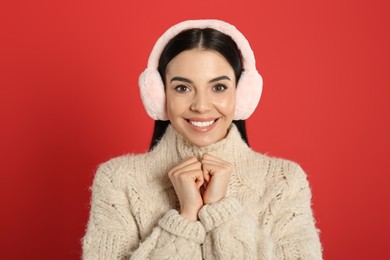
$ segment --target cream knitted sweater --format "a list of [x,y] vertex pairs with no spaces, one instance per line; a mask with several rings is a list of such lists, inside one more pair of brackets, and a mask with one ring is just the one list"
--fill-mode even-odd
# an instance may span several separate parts
[[[149,153],[137,155],[128,155],[112,159],[99,167],[93,183],[91,210],[87,231],[83,240],[83,259],[89,260],[128,259],[227,259],[322,259],[321,246],[311,210],[311,193],[305,174],[298,165],[290,161],[270,157],[254,152],[242,140],[236,127],[233,125],[228,135],[224,140],[205,148],[200,148],[187,143],[170,125],[156,148]],[[200,156],[206,152],[234,164],[234,171],[229,185],[227,197],[217,203],[203,206],[198,215],[199,221],[192,222],[180,216],[178,210],[180,206],[173,187],[167,175],[168,171],[183,159],[190,156]]]

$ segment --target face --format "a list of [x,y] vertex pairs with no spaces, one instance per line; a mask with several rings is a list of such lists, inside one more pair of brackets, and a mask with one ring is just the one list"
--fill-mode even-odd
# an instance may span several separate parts
[[166,88],[167,114],[170,121],[176,131],[192,144],[202,147],[207,146],[221,140],[226,136],[233,119],[235,107],[236,81],[233,69],[223,56],[217,52],[208,50],[193,49],[182,52],[169,62],[166,69]]

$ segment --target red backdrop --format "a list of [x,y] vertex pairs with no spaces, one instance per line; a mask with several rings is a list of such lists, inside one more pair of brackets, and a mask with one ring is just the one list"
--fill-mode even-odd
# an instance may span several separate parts
[[248,129],[251,145],[257,151],[294,160],[301,164],[308,174],[313,193],[314,211],[321,234],[325,259],[389,259],[388,238],[390,227],[388,184],[390,180],[387,162],[390,148],[389,104],[390,82],[388,74],[390,55],[388,1],[261,1],[228,3],[222,0],[189,2],[176,0],[167,1],[3,1],[0,5],[1,34],[0,63],[1,177],[0,186],[0,259],[79,259],[81,252],[80,240],[83,236],[89,213],[90,187],[97,165],[112,157],[127,153],[139,153],[147,150],[152,132],[152,120],[148,118],[141,104],[137,82],[138,76],[145,67],[149,53],[157,37],[167,28],[177,22],[193,18],[217,18],[233,23],[248,37],[257,58],[257,66],[264,79],[264,90],[260,105],[248,122]]

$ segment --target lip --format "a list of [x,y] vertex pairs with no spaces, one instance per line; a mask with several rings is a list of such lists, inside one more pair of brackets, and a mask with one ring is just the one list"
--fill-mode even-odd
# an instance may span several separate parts
[[[190,119],[185,119],[186,122],[189,127],[193,130],[200,133],[204,133],[210,131],[215,127],[218,122],[220,118],[188,118]],[[190,121],[203,122],[215,121],[209,126],[199,127],[194,125],[190,123]]]

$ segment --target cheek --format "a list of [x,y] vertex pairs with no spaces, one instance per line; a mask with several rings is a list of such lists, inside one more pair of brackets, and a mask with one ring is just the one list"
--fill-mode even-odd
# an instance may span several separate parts
[[169,96],[167,96],[166,104],[167,114],[169,119],[171,119],[172,116],[180,114],[185,110],[185,104],[184,100],[176,98],[173,98]]
[[217,102],[216,101],[216,106],[220,113],[227,117],[233,117],[233,116],[235,109],[235,95],[229,95],[222,99],[218,99],[220,100]]

